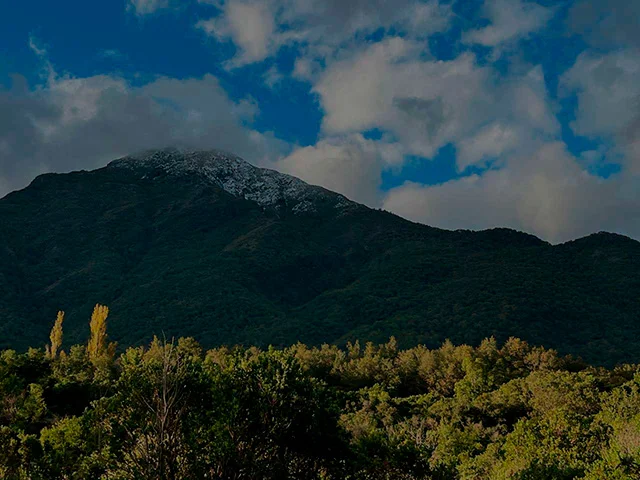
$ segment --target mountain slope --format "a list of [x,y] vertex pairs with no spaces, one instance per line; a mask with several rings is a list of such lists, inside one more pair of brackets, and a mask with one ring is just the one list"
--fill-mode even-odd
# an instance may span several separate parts
[[0,345],[20,348],[45,342],[57,308],[66,310],[66,343],[83,340],[91,308],[97,301],[111,306],[110,336],[124,345],[145,341],[152,335],[192,335],[208,346],[223,343],[265,344],[340,342],[355,338],[381,340],[393,334],[405,345],[423,342],[433,346],[448,338],[456,342],[476,342],[490,334],[502,339],[513,335],[597,362],[640,361],[640,243],[619,235],[599,234],[555,247],[532,236],[503,228],[480,232],[438,230],[353,203],[342,196],[282,174],[254,167],[236,157],[218,152],[192,152],[167,149],[118,160],[96,171],[40,175],[31,185],[0,200]]

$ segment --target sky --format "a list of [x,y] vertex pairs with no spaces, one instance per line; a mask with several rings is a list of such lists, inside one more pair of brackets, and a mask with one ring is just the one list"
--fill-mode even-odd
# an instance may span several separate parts
[[0,196],[27,185],[37,174],[99,168],[111,160],[142,150],[177,145],[228,150],[259,166],[276,169],[330,189],[372,207],[388,210],[411,220],[447,229],[515,228],[557,243],[605,230],[640,239],[640,2],[621,0],[127,0],[0,2]]

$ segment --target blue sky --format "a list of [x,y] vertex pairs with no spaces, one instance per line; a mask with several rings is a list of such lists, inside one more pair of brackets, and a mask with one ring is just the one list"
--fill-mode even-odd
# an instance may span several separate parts
[[528,231],[555,243],[604,229],[640,238],[640,201],[637,188],[640,169],[640,2],[589,0],[564,1],[548,0],[393,0],[141,0],[80,2],[20,2],[0,8],[0,195],[24,186],[39,172],[95,168],[118,156],[171,143],[230,150],[256,164],[284,171],[342,193],[371,206],[384,208],[416,221],[446,228],[485,228],[501,225]]

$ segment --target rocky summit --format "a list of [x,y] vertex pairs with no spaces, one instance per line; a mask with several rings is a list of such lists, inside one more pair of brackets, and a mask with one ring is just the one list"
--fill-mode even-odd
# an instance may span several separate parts
[[195,176],[206,182],[216,185],[233,196],[252,201],[263,207],[288,208],[295,213],[314,211],[319,203],[334,203],[335,208],[340,209],[355,205],[343,196],[316,186],[312,186],[295,177],[277,172],[269,169],[259,168],[232,154],[216,150],[206,151],[172,148],[154,150],[112,161],[107,168],[126,169],[139,173],[142,180],[161,174],[178,178],[189,176]]

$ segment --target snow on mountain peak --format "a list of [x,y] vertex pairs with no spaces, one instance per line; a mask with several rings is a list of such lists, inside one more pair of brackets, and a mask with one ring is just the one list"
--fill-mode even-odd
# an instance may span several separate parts
[[142,178],[146,178],[148,170],[160,170],[169,175],[177,177],[196,174],[206,181],[217,185],[232,195],[253,201],[264,207],[288,207],[296,214],[315,211],[318,202],[332,202],[335,208],[344,208],[355,204],[341,195],[306,183],[298,178],[271,170],[257,167],[232,154],[216,150],[194,150],[173,148],[153,150],[115,160],[109,163],[109,168],[123,168],[136,171],[143,170]]

